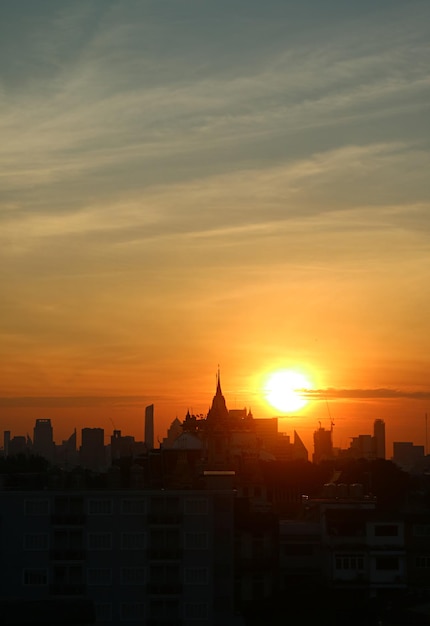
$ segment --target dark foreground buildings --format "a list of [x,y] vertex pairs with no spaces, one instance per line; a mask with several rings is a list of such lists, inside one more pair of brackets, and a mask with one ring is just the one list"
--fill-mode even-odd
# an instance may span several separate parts
[[[173,444],[134,456],[131,440],[114,433],[110,466],[104,472],[97,471],[102,459],[100,433],[88,429],[82,454],[86,465],[65,470],[49,465],[40,458],[17,457],[3,460],[0,491],[1,575],[0,615],[2,624],[63,624],[236,626],[311,623],[321,625],[428,624],[430,595],[430,487],[427,474],[413,478],[383,458],[324,460],[318,465],[309,463],[299,437],[294,442],[280,441],[273,423],[259,424],[247,410],[228,411],[219,380],[207,417],[187,415]],[[49,424],[42,425],[40,445],[50,446]],[[87,454],[93,442],[95,455]]]

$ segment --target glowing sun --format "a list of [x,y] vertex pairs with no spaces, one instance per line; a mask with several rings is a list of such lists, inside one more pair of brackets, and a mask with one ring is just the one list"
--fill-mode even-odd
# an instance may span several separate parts
[[303,394],[304,390],[313,388],[310,381],[302,374],[293,370],[280,370],[269,375],[264,388],[265,397],[268,403],[274,408],[280,411],[285,412],[295,411],[304,407],[309,402]]

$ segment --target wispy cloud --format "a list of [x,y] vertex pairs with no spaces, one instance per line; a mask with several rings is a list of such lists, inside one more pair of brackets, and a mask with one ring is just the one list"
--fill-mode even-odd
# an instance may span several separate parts
[[[108,13],[80,43],[82,47],[76,55],[60,55],[54,78],[40,81],[40,89],[6,98],[0,128],[2,139],[0,162],[4,189],[16,192],[39,186],[49,204],[58,209],[58,198],[48,193],[46,187],[96,176],[105,183],[113,176],[118,186],[136,185],[137,176],[146,185],[150,180],[142,168],[154,172],[149,163],[162,160],[167,177],[172,177],[178,159],[189,158],[189,167],[195,168],[202,159],[222,168],[223,159],[230,166],[229,152],[233,146],[237,159],[249,159],[251,143],[269,138],[295,135],[301,130],[323,127],[333,127],[333,140],[343,142],[337,129],[342,123],[398,114],[426,106],[429,84],[426,62],[410,64],[411,47],[410,34],[405,31],[404,39],[369,45],[370,35],[362,42],[357,34],[338,38],[336,45],[316,41],[315,47],[304,48],[296,43],[287,48],[260,50],[259,63],[254,66],[240,62],[232,73],[231,65],[218,67],[212,63],[199,73],[199,59],[190,57],[189,51],[164,59],[152,53],[150,46],[156,45],[150,29],[154,25],[162,38],[170,29],[160,21],[138,25],[113,23],[113,14]],[[42,64],[54,56],[53,49],[60,43],[54,38],[45,43],[41,37],[38,53]],[[429,45],[418,39],[414,50],[417,59],[429,58]],[[149,49],[138,47],[144,33],[149,35]],[[231,47],[232,60],[239,61],[239,52]],[[360,132],[364,140],[370,136],[364,124]],[[186,34],[187,23],[178,22],[178,26]],[[260,150],[259,162],[269,158]],[[82,20],[73,14],[62,19]],[[195,72],[183,72],[191,66]],[[210,144],[211,159],[206,153]],[[23,196],[24,205],[30,201]]]
[[308,399],[321,400],[328,400],[345,399],[349,400],[384,399],[398,399],[421,400],[425,400],[430,398],[430,390],[418,391],[413,391],[394,389],[383,388],[371,389],[340,389],[326,388],[328,389],[306,390],[300,390]]
[[426,197],[428,184],[427,177],[430,162],[428,154],[421,150],[394,143],[363,146],[349,146],[267,168],[242,170],[189,182],[149,187],[143,192],[133,192],[103,202],[93,203],[76,212],[21,214],[12,210],[3,214],[1,235],[3,251],[31,251],[45,241],[62,238],[66,242],[94,243],[93,251],[116,245],[117,254],[130,254],[135,246],[160,242],[172,246],[172,237],[176,239],[174,247],[182,245],[181,239],[186,238],[189,245],[196,245],[200,241],[228,244],[230,238],[238,245],[243,237],[280,237],[289,234],[293,251],[294,243],[325,235],[334,236],[348,234],[356,239],[362,233],[371,241],[372,233],[405,237],[402,244],[396,240],[396,245],[416,247],[416,237],[420,238],[430,219]]
[[[52,396],[0,397],[0,408],[22,408],[26,407],[43,408],[78,408],[85,407],[89,408],[102,407],[108,407],[112,408],[116,407],[141,406],[159,400],[158,396],[139,396],[135,395],[129,396],[113,396]],[[165,402],[165,395],[163,399]]]

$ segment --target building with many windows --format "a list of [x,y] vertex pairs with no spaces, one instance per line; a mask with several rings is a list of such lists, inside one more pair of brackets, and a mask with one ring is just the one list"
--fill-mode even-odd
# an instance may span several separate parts
[[8,564],[8,576],[3,579],[2,596],[29,600],[90,599],[93,603],[98,624],[186,624],[203,625],[235,623],[233,602],[234,580],[233,554],[234,550],[234,493],[230,490],[198,491],[135,491],[129,490],[77,491],[0,491],[0,509],[2,520],[1,549],[4,562]]

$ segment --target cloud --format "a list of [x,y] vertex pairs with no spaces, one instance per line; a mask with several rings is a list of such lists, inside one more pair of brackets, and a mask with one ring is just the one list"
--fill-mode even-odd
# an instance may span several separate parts
[[[379,201],[382,206],[387,205],[387,191],[379,189],[381,179],[396,176],[391,185],[390,194],[394,199],[407,183],[409,193],[407,207],[399,205],[391,210],[388,204],[373,222],[385,228],[384,212],[389,211],[389,219],[398,219],[404,214],[417,215],[420,199],[426,197],[418,182],[425,184],[425,174],[428,170],[430,156],[421,150],[394,142],[385,144],[370,144],[366,146],[348,146],[265,168],[241,170],[180,183],[165,185],[153,185],[139,192],[131,192],[102,203],[93,202],[77,211],[52,214],[48,212],[23,215],[12,210],[4,214],[1,232],[5,240],[13,240],[14,233],[19,233],[21,240],[65,236],[72,237],[81,233],[117,232],[120,243],[127,229],[140,239],[190,233],[208,235],[212,231],[224,235],[224,229],[231,232],[264,226],[278,228],[282,221],[303,220],[312,215],[326,215],[341,210],[355,211],[372,194],[371,211],[375,210]],[[349,196],[351,183],[357,187],[353,199]],[[404,177],[402,170],[407,159],[408,171]],[[416,210],[411,213],[411,208],[415,203]],[[367,187],[362,186],[366,180]]]
[[430,390],[418,391],[411,391],[385,388],[367,389],[342,389],[326,388],[328,389],[306,390],[301,391],[307,398],[317,400],[325,400],[348,399],[354,400],[379,399],[398,399],[425,400],[430,398]]
[[[284,151],[291,152],[291,138],[301,131],[330,128],[332,145],[345,143],[339,130],[343,123],[361,126],[360,134],[364,142],[372,137],[365,123],[370,119],[416,113],[426,107],[429,84],[427,73],[429,46],[415,34],[416,41],[411,41],[410,17],[402,22],[403,34],[400,40],[388,37],[375,39],[379,26],[374,25],[365,36],[359,27],[355,32],[350,22],[343,35],[337,31],[335,40],[303,44],[295,39],[287,45],[276,31],[277,46],[257,40],[258,53],[251,54],[256,39],[244,41],[245,50],[252,55],[246,64],[246,54],[229,42],[227,57],[218,55],[220,44],[203,62],[193,46],[204,43],[195,39],[195,24],[189,19],[168,23],[162,14],[140,15],[141,21],[131,22],[129,14],[111,6],[75,42],[69,33],[81,31],[67,24],[92,22],[80,2],[77,12],[54,16],[53,34],[40,32],[33,51],[40,65],[48,64],[46,76],[22,94],[5,90],[0,132],[0,167],[3,189],[10,194],[21,194],[21,209],[68,210],[73,210],[73,199],[88,199],[95,186],[125,190],[131,185],[147,186],[162,164],[165,180],[172,180],[180,165],[183,178],[203,167],[227,170],[235,159],[242,162],[253,158],[262,163],[274,160],[260,144],[266,140],[277,141],[284,137]],[[397,124],[396,131],[402,138],[411,123],[410,114],[407,126]],[[61,196],[60,186],[70,190],[67,204]],[[62,46],[59,34],[64,31],[68,42]],[[57,64],[52,68],[52,58],[58,58]]]
[[[5,409],[10,408],[77,408],[86,407],[90,408],[103,407],[115,407],[140,406],[152,403],[159,398],[156,396],[128,396],[54,396],[37,397],[33,396],[29,397],[0,397],[0,407]],[[162,399],[165,400],[165,395]]]

